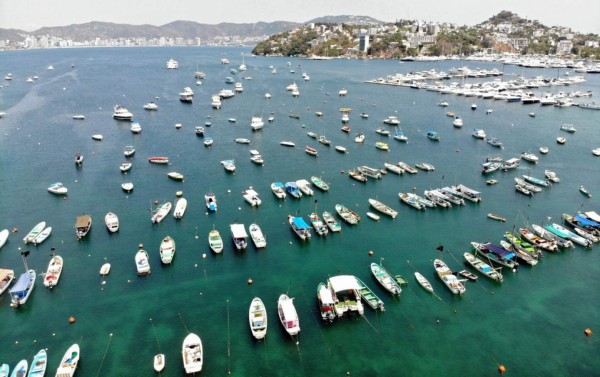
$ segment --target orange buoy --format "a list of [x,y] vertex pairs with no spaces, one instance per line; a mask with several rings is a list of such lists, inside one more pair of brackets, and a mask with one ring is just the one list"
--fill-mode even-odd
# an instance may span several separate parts
[[252,278],[248,278],[248,282],[247,280],[248,285],[252,285],[253,283],[253,282]]
[[506,371],[506,367],[503,365],[499,365],[498,367],[498,371],[501,375],[502,374]]
[[371,250],[369,252],[370,257],[371,256],[375,253]]
[[71,324],[75,323],[75,317],[71,316],[70,318],[69,316],[69,323]]
[[18,228],[14,227],[13,226],[12,232],[14,233],[18,232]]
[[589,328],[586,328],[584,331],[585,335],[587,336],[591,336],[592,332],[593,331]]

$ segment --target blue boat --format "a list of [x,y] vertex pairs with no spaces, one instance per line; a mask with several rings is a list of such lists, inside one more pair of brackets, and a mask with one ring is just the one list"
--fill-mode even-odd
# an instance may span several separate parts
[[432,140],[435,141],[439,141],[440,139],[440,137],[437,132],[431,130],[427,132],[427,137]]
[[545,180],[540,179],[530,176],[526,175],[522,175],[523,179],[528,182],[532,183],[536,185],[545,187],[549,186],[548,182]]
[[304,221],[302,217],[297,216],[297,217],[289,215],[288,217],[290,225],[293,231],[303,240],[310,240],[311,236],[310,229],[311,227]]
[[575,218],[582,226],[587,227],[600,228],[600,223],[593,221],[580,215],[576,215]]
[[35,282],[36,274],[34,270],[30,269],[22,274],[21,275],[15,284],[10,290],[10,294],[12,301],[11,306],[15,307],[15,308],[26,303],[34,287]]
[[299,198],[303,195],[302,194],[297,185],[295,182],[286,182],[285,184],[285,188],[288,193],[295,198]]
[[11,377],[25,377],[28,369],[28,364],[27,360],[23,359],[16,365],[11,375]]
[[47,361],[47,355],[46,350],[42,349],[35,355],[30,367],[27,377],[43,377],[46,371]]
[[514,270],[518,269],[518,263],[514,259],[516,255],[512,252],[499,246],[489,243],[480,244],[473,241],[471,244],[479,254],[491,261],[499,265],[507,267]]

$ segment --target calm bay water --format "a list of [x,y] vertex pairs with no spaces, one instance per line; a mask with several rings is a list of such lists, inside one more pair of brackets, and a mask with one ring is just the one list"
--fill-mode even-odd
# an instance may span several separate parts
[[[23,51],[0,53],[0,75],[13,74],[14,80],[0,89],[0,110],[9,113],[0,122],[0,228],[18,228],[0,252],[0,267],[23,271],[19,250],[31,250],[27,264],[39,273],[45,272],[53,247],[65,260],[64,274],[54,291],[44,289],[41,276],[28,303],[17,311],[9,307],[9,295],[0,296],[0,362],[15,365],[22,357],[30,360],[40,348],[48,348],[50,376],[70,343],[80,343],[82,355],[78,376],[153,376],[152,356],[160,351],[166,354],[165,376],[182,376],[180,345],[189,330],[201,336],[205,351],[204,375],[272,376],[349,375],[465,376],[497,374],[497,364],[505,365],[510,375],[598,375],[598,336],[584,337],[584,328],[600,331],[599,298],[600,258],[596,250],[577,248],[544,258],[537,266],[506,274],[503,286],[483,280],[468,284],[464,297],[453,297],[434,275],[432,260],[441,256],[454,270],[462,269],[462,253],[470,248],[469,241],[499,241],[505,231],[531,223],[559,222],[561,213],[598,209],[599,160],[590,151],[600,145],[597,113],[580,109],[540,108],[363,83],[391,73],[458,67],[462,62],[412,63],[344,60],[314,61],[283,58],[250,58],[248,48],[138,48]],[[336,274],[354,274],[366,282],[385,303],[386,312],[365,311],[365,318],[348,318],[329,325],[321,325],[315,294],[317,284]],[[364,218],[357,227],[344,226],[343,232],[302,244],[287,226],[287,214],[333,211],[337,202],[356,209]],[[398,192],[427,189],[461,183],[483,192],[483,203],[445,210],[437,209],[419,213],[398,202]],[[435,165],[437,171],[408,177],[391,175],[361,185],[342,173],[359,165],[379,166],[401,160],[413,164],[424,160]],[[500,183],[487,187],[479,165],[487,156],[500,153],[507,159],[544,145],[551,149],[535,167],[524,162],[517,171],[493,174]],[[299,200],[278,201],[269,190],[270,182],[306,179],[321,175],[333,188]],[[258,222],[269,241],[267,249],[234,253],[228,224]],[[513,176],[527,173],[542,178],[544,168],[556,171],[562,181],[530,199],[514,192]],[[391,298],[370,275],[369,263],[381,261],[393,273],[405,275],[410,282],[399,300]],[[302,330],[296,344],[280,326],[276,309],[277,297],[285,292],[295,299]],[[174,200],[177,190],[183,190],[189,209],[178,223],[170,216],[157,226],[150,223],[150,209],[155,201]],[[254,342],[247,327],[248,305],[258,295],[267,305],[270,324],[266,341]],[[249,71],[235,75],[244,85],[245,92],[223,102],[221,111],[210,109],[210,96],[227,87],[223,80],[242,62],[242,52]],[[383,138],[374,132],[390,114],[398,116],[410,142],[403,145],[390,138],[390,152],[376,150],[373,144]],[[374,222],[366,217],[369,196],[400,210],[399,218]],[[24,246],[20,239],[40,220],[53,227],[53,234],[41,246]],[[471,68],[503,68],[506,74],[556,77],[557,70],[527,70],[493,63],[468,63]],[[111,119],[113,105],[125,105],[142,124],[142,134],[132,135],[128,123]],[[169,234],[178,242],[174,264],[161,267],[158,251],[161,238]],[[136,275],[134,255],[141,242],[151,257],[152,275],[141,278]],[[95,225],[86,239],[77,242],[74,231],[75,216],[91,213]],[[210,253],[206,236],[213,226],[220,230],[226,245],[221,256]],[[502,152],[471,136],[471,128],[482,128],[505,143]],[[205,133],[215,139],[213,148],[205,148],[193,130],[211,115],[212,126]],[[345,156],[305,136],[308,130],[323,135],[350,151]],[[131,171],[123,176],[118,169],[125,144],[137,148]],[[263,204],[251,209],[240,193],[251,185],[261,194]],[[440,300],[426,293],[411,277],[418,270],[431,281]],[[102,221],[109,210],[119,214],[121,230],[109,235]],[[252,114],[267,118],[272,111],[276,119],[254,134],[249,127]],[[218,213],[206,214],[203,194],[214,190],[220,203]],[[587,76],[586,84],[552,90],[600,90],[600,76]],[[340,131],[340,107],[352,107],[350,136]],[[59,180],[70,189],[67,200],[50,195],[45,188]],[[187,85],[196,91],[193,105],[180,104],[177,94]],[[267,161],[262,168],[251,163],[249,149],[258,149]],[[454,129],[445,112],[451,110],[464,119],[464,128]],[[237,174],[227,174],[218,161],[235,158]],[[150,156],[169,156],[170,167],[147,164]],[[103,286],[97,271],[107,260],[113,266]],[[302,95],[294,99],[284,88],[295,79]],[[573,136],[558,130],[562,123],[573,123],[578,131]],[[437,131],[443,139],[437,144],[424,137],[429,129]],[[76,169],[72,159],[78,151],[85,155],[84,167]],[[193,74],[198,69],[208,73],[202,85],[196,86]],[[509,219],[504,225],[485,217],[495,211]],[[185,183],[168,180],[169,170],[185,174]],[[127,196],[119,186],[126,181],[133,181],[136,189]],[[164,65],[171,56],[179,61],[179,70],[167,70]],[[304,154],[305,144],[319,149],[318,159]],[[161,109],[148,113],[141,106],[155,100]],[[353,143],[356,131],[368,135],[363,145]],[[589,200],[577,191],[582,184],[595,195]],[[295,150],[279,146],[282,139],[296,142]],[[252,139],[250,146],[233,143],[238,136]],[[559,147],[554,140],[561,134],[569,140]],[[70,119],[73,114],[86,114],[84,122]],[[436,106],[443,98],[451,104],[447,109]],[[96,133],[104,134],[102,143],[90,139]],[[40,77],[33,85],[24,81],[35,74]],[[348,97],[338,97],[340,88],[348,88]],[[230,58],[231,65],[219,64],[222,57]],[[304,83],[300,72],[307,72],[311,79]],[[287,117],[290,112],[301,114],[298,120]],[[361,112],[369,112],[369,120],[359,119]],[[279,69],[273,76],[269,64]],[[444,254],[435,248],[444,244]]]

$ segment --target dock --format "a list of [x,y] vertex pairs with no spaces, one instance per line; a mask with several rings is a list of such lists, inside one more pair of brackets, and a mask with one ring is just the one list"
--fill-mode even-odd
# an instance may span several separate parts
[[385,311],[384,305],[382,301],[375,294],[363,281],[356,277],[356,280],[359,286],[362,299],[374,310],[380,309],[381,311]]

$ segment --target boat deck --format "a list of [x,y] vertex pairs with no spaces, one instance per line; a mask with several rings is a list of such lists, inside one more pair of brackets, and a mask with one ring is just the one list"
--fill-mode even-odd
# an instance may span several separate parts
[[362,298],[371,308],[375,310],[380,309],[381,311],[385,311],[383,303],[379,298],[363,281],[358,278],[355,278],[359,286],[360,290],[359,290]]

